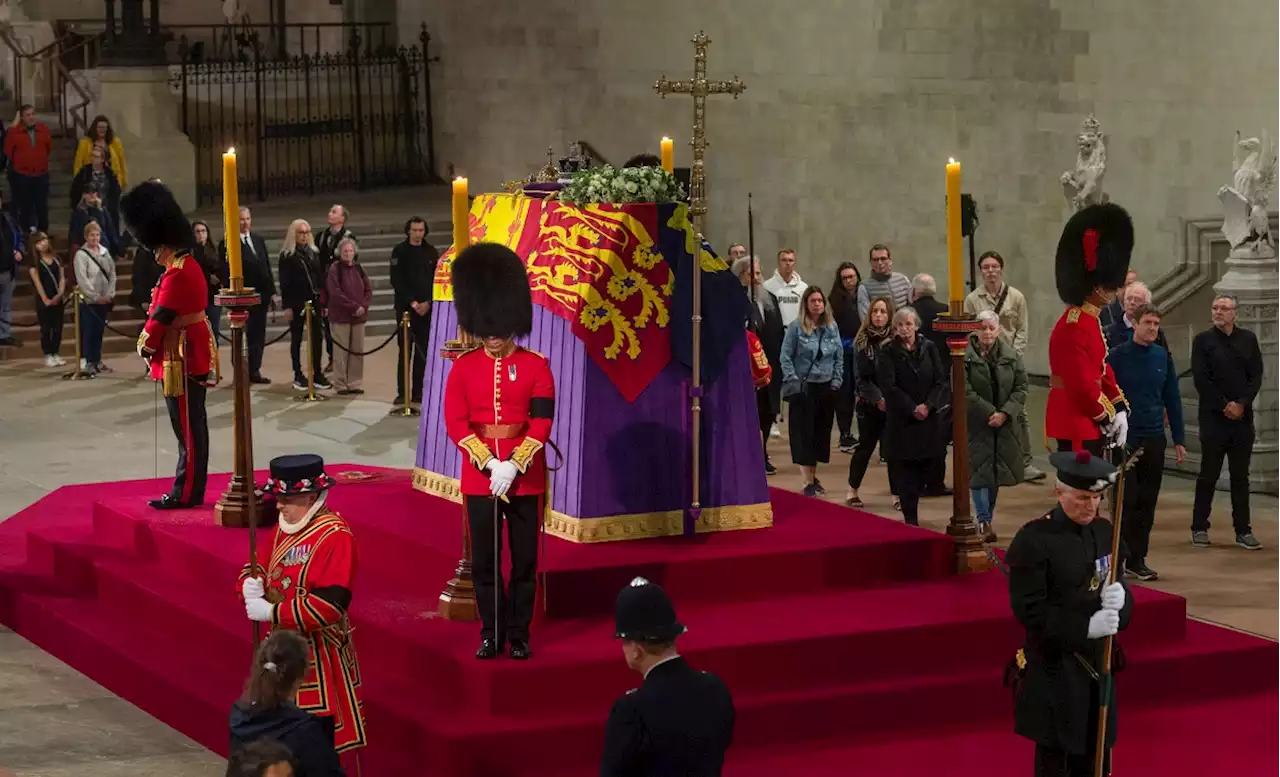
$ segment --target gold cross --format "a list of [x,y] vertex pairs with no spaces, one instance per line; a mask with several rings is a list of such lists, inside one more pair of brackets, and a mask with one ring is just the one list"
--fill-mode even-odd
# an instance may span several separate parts
[[690,180],[690,210],[696,232],[703,233],[703,218],[707,212],[705,182],[705,150],[709,144],[706,139],[705,102],[707,96],[713,94],[732,94],[736,99],[747,87],[736,75],[729,81],[708,80],[706,76],[707,64],[707,50],[711,41],[702,30],[692,40],[695,46],[694,74],[692,79],[674,81],[668,80],[664,74],[655,84],[655,91],[664,98],[669,94],[687,94],[693,96],[694,108],[694,126],[692,142],[693,158]]

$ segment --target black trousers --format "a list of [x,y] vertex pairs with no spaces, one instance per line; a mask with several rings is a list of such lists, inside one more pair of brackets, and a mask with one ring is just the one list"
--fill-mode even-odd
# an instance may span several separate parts
[[1222,421],[1200,425],[1201,467],[1196,483],[1192,525],[1192,531],[1209,531],[1210,517],[1217,482],[1220,476],[1224,457],[1229,464],[1230,488],[1233,524],[1237,535],[1251,533],[1249,494],[1249,471],[1255,432],[1251,423]]
[[873,453],[882,438],[887,415],[873,405],[861,402],[857,405],[859,437],[850,460],[848,479],[848,485],[855,490],[860,488]]
[[[396,322],[402,320],[404,313],[408,311],[410,326],[410,343],[413,348],[411,368],[411,393],[408,397],[409,401],[420,403],[422,401],[426,356],[429,341],[431,314],[419,315],[410,309],[396,309]],[[397,367],[397,396],[405,399],[404,373],[405,357],[403,336],[397,336],[397,342],[399,353]]]
[[333,344],[333,338],[330,323],[327,317],[323,319],[322,326],[326,352],[329,361],[332,362],[334,345]]
[[[1035,777],[1094,777],[1095,728],[1089,728],[1090,745],[1088,754],[1069,754],[1064,750],[1037,744],[1035,752]],[[1110,775],[1111,757],[1109,750],[1104,758],[1103,775]]]
[[835,407],[835,417],[840,436],[842,440],[851,436],[856,401],[855,382],[853,375],[853,363],[855,356],[853,350],[845,349],[843,356],[843,379],[841,387],[837,392]]
[[179,453],[174,483],[170,497],[190,506],[203,504],[207,476],[209,449],[209,436],[206,412],[206,387],[193,378],[188,376],[183,396],[166,398],[166,405],[173,430],[178,443]]
[[891,488],[898,497],[905,522],[911,525],[918,525],[918,507],[920,498],[929,484],[929,480],[933,471],[934,459],[889,459],[888,465]]
[[[294,309],[290,323],[290,352],[294,377],[305,379],[306,374],[302,367],[301,349],[306,330],[304,309]],[[312,313],[311,340],[309,348],[314,380],[318,381],[323,378],[321,358],[323,341],[321,317],[318,309],[313,307]]]
[[11,170],[8,175],[11,191],[11,196],[15,209],[15,215],[18,227],[25,233],[33,229],[47,233],[49,228],[48,210],[49,174],[32,176],[22,175]]
[[[471,536],[473,581],[475,586],[477,605],[482,621],[481,638],[497,640],[500,644],[508,640],[528,640],[535,601],[539,527],[542,516],[542,494],[516,496],[508,495],[509,502],[478,496],[464,496]],[[501,525],[505,520],[511,557],[509,584],[504,585],[502,571],[502,556]]]
[[768,460],[767,444],[775,417],[770,396],[770,388],[767,386],[756,390],[756,398],[762,445],[766,461]]
[[39,323],[42,352],[46,355],[57,355],[60,349],[64,325],[65,307],[60,304],[37,308],[37,319]]
[[1125,476],[1124,495],[1124,510],[1121,517],[1121,533],[1128,551],[1128,563],[1131,568],[1144,561],[1147,555],[1150,535],[1154,524],[1155,512],[1163,477],[1164,456],[1167,444],[1166,439],[1162,436],[1157,438],[1130,440],[1128,445],[1130,452],[1140,446],[1145,451]]
[[249,309],[245,330],[247,341],[247,349],[249,373],[251,377],[260,375],[266,336],[268,305],[264,303]]
[[830,459],[830,437],[834,418],[835,394],[830,383],[805,383],[803,392],[788,398],[788,429],[792,463],[802,466],[815,466],[820,463],[827,463]]

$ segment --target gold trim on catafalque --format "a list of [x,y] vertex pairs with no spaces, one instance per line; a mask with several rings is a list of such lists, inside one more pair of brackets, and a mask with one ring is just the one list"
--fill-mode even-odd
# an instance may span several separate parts
[[[683,531],[684,510],[675,510],[640,513],[583,519],[548,509],[544,521],[545,532],[571,542],[585,544],[681,535]],[[704,533],[766,528],[773,525],[772,505],[768,503],[702,508],[695,532]],[[462,503],[459,480],[420,468],[414,468],[413,485],[416,490],[457,503]]]

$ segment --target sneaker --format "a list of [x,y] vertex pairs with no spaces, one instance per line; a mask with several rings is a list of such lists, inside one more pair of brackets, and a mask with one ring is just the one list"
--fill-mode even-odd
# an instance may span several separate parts
[[813,485],[816,489],[818,494],[826,494],[825,489],[819,480],[816,477]]
[[1193,529],[1191,540],[1194,547],[1209,547],[1211,544],[1208,531],[1194,531]]
[[1139,561],[1127,570],[1141,581],[1153,581],[1158,580],[1158,576],[1157,572],[1146,565],[1144,561]]
[[978,533],[982,536],[984,543],[993,544],[999,541],[990,521],[978,522]]
[[1237,534],[1235,542],[1238,546],[1247,550],[1259,550],[1263,548],[1260,543],[1251,532],[1243,534]]
[[55,354],[53,358],[55,362],[55,365],[60,367],[65,365],[66,363],[65,359],[59,355]]
[[325,390],[329,390],[333,388],[333,387],[328,381],[323,378],[314,378],[314,384],[317,389]]
[[855,442],[854,438],[850,435],[842,435],[839,440],[839,450],[843,453],[852,453]]
[[778,470],[771,462],[767,457],[766,459],[764,469],[766,475],[773,475],[777,474]]
[[771,429],[770,434],[770,438],[780,438],[781,436],[780,430],[776,426]]
[[819,497],[819,491],[817,485],[811,482],[804,487],[802,493],[808,497]]
[[110,373],[114,371],[109,367],[104,363],[100,361],[95,366],[96,371],[102,373]]
[[295,378],[292,384],[292,388],[296,391],[303,392],[308,390],[307,382],[303,379]]
[[54,356],[47,354],[44,357],[44,363],[47,368],[54,368],[58,366]]
[[1033,465],[1027,465],[1024,469],[1024,482],[1035,482],[1043,480],[1046,478],[1046,473],[1040,470]]

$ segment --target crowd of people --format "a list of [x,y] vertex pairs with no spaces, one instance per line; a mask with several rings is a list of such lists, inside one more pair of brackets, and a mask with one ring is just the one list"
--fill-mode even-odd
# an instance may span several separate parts
[[[908,523],[917,523],[919,499],[951,494],[944,482],[947,450],[952,435],[950,347],[934,322],[949,306],[937,299],[937,281],[925,272],[910,278],[895,269],[890,247],[876,243],[868,253],[870,274],[865,279],[854,261],[839,264],[829,291],[801,279],[795,250],[779,250],[775,273],[764,281],[759,262],[739,243],[729,248],[732,267],[753,302],[750,325],[772,369],[772,380],[756,392],[767,474],[777,473],[768,445],[785,417],[791,461],[800,468],[806,496],[826,493],[819,471],[831,462],[833,425],[839,451],[849,454],[845,504],[865,507],[860,490],[875,452],[887,466],[891,502]],[[974,515],[987,542],[996,542],[995,511],[999,489],[1046,478],[1033,460],[1034,444],[1045,437],[1029,428],[1027,405],[1030,382],[1024,360],[1029,343],[1026,296],[1004,281],[1005,260],[997,251],[986,251],[978,261],[981,283],[964,299],[964,310],[978,319],[963,356],[967,413],[969,482]],[[1132,270],[1113,301],[1098,310],[1112,368],[1129,405],[1129,449],[1143,448],[1125,496],[1128,572],[1143,580],[1157,579],[1147,549],[1169,444],[1179,465],[1187,456],[1179,372],[1148,288]],[[1213,299],[1212,326],[1195,337],[1189,368],[1197,389],[1202,452],[1190,538],[1195,546],[1208,546],[1209,513],[1224,459],[1229,462],[1235,544],[1248,550],[1260,549],[1249,520],[1249,460],[1254,438],[1252,403],[1261,386],[1262,360],[1255,335],[1235,326],[1235,300],[1221,296]]]

